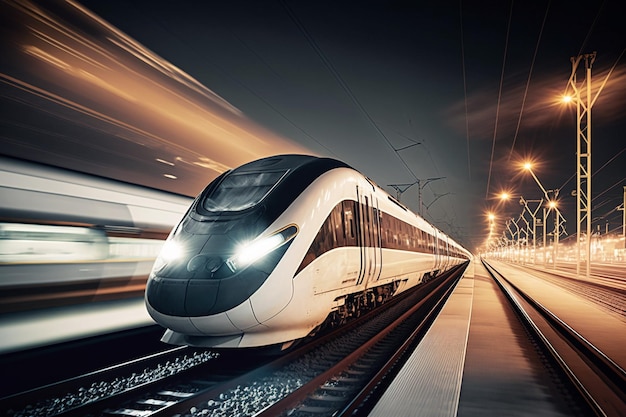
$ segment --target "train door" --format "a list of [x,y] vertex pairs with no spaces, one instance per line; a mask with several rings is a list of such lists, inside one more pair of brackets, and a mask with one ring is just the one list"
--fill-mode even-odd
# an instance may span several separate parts
[[441,267],[441,247],[440,238],[438,234],[436,228],[433,235],[434,241],[434,257],[435,261],[433,269],[433,276],[438,274],[439,271]]
[[382,271],[382,252],[381,219],[381,214],[379,210],[378,198],[372,194],[371,205],[372,217],[372,243],[373,261],[374,269],[371,273],[370,279],[378,280]]
[[445,238],[442,242],[443,249],[442,258],[442,270],[447,270],[449,266],[449,250],[450,250],[448,238],[446,235]]
[[370,193],[362,193],[357,187],[358,211],[358,231],[361,262],[361,267],[357,286],[379,278],[382,267],[382,254],[380,228],[380,217],[378,207],[378,202],[375,196]]

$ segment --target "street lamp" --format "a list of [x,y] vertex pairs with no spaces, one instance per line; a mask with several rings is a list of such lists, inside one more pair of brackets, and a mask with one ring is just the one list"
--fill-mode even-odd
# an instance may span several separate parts
[[623,218],[622,233],[624,241],[624,248],[626,248],[626,186],[624,186],[623,189],[623,202],[621,206],[621,210],[623,211]]
[[[572,65],[572,72],[567,84],[573,90],[573,95],[563,101],[574,102],[576,106],[577,134],[577,187],[576,191],[577,207],[577,275],[580,276],[580,243],[583,222],[586,227],[586,276],[588,280],[590,275],[591,235],[591,201],[592,197],[591,186],[591,131],[591,112],[593,105],[607,81],[608,76],[593,98],[591,87],[591,69],[596,57],[596,52],[585,54],[570,58]],[[585,79],[579,87],[577,80],[578,65],[584,60],[585,72]]]
[[[512,247],[509,251],[509,259],[512,261],[516,261],[521,264],[521,249],[520,245],[521,237],[521,232],[518,223],[523,217],[523,211],[518,219],[512,218],[506,221],[505,225],[511,236],[511,246],[515,245],[515,251]],[[511,200],[512,196],[508,191],[503,191],[498,196],[501,201],[506,201]],[[515,232],[511,228],[511,224],[515,226]],[[526,230],[526,237],[528,236],[528,232]],[[514,256],[516,252],[517,256]]]
[[[516,230],[515,234],[509,229],[509,230],[513,236],[517,236],[516,242],[517,250],[517,262],[520,263],[521,256],[520,253],[520,229],[518,223],[520,219],[519,217],[516,221],[514,218],[511,218],[511,223],[515,226]],[[509,225],[507,225],[508,229]]]
[[496,217],[494,213],[490,212],[486,213],[486,214],[489,224],[489,230],[488,235],[486,239],[485,246],[488,254],[491,250],[491,244],[493,237],[494,232],[495,220]]
[[[558,253],[557,245],[558,246],[560,231],[560,213],[558,209],[557,200],[559,192],[559,189],[550,190],[546,190],[533,171],[531,162],[526,162],[524,165],[524,169],[529,172],[544,194],[545,197],[548,204],[548,212],[544,207],[543,212],[543,235],[544,257],[544,264],[547,263],[546,248],[546,217],[550,210],[554,208],[555,214],[555,222],[553,236],[554,234],[554,242],[555,250],[554,248],[553,268],[556,268],[556,256]],[[552,200],[549,195],[549,191],[554,192],[554,197]]]
[[[515,244],[516,234],[516,233],[511,230],[511,223],[513,219],[508,219],[505,223],[506,228],[503,232],[504,237],[506,240],[506,252],[505,252],[509,261],[513,261],[513,254],[514,254],[512,246]],[[511,237],[511,239],[507,239],[506,233],[507,229],[509,233]]]
[[529,230],[530,226],[529,223],[523,215],[523,212],[518,219],[518,221],[521,220],[526,224],[526,229],[520,228],[520,233],[523,231],[525,235],[524,242],[524,260],[523,264],[528,263],[528,242]]
[[[524,206],[522,213],[522,217],[526,223],[529,228],[529,223],[525,220],[524,215],[525,211],[528,211],[532,219],[532,227],[533,247],[532,258],[533,264],[535,264],[536,250],[536,232],[537,220],[536,215],[543,202],[543,199],[537,200],[527,200],[520,196],[520,205]],[[537,203],[537,208],[533,211],[529,208],[528,203]],[[545,211],[544,213],[544,224],[545,222]]]

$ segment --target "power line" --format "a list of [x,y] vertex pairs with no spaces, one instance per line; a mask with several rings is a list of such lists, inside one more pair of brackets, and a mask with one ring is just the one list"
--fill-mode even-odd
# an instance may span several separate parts
[[489,196],[490,184],[490,180],[492,171],[494,154],[495,150],[495,144],[497,135],[497,131],[499,116],[500,105],[505,69],[506,60],[508,48],[508,44],[511,24],[513,11],[513,6],[514,2],[511,0],[511,5],[508,24],[507,29],[503,59],[498,96],[495,121],[494,126],[494,130],[490,160],[489,168],[485,198],[487,199]]
[[[576,55],[578,56],[583,54],[582,52],[585,48],[588,41],[599,18],[606,2],[603,1],[599,8],[597,13],[592,23],[582,44],[578,54]],[[571,76],[570,78],[566,84],[563,95],[565,95],[565,93],[569,87],[571,79]]]
[[[339,84],[346,94],[365,117],[366,119],[376,131],[385,141],[390,148],[395,151],[395,149],[389,140],[354,94],[348,85],[329,59],[318,45],[302,23],[284,0],[279,1],[287,13],[289,17],[306,39],[309,44],[327,69]],[[407,170],[417,179],[416,176],[403,159],[399,158]]]
[[508,161],[510,161],[515,147],[517,136],[518,136],[526,100],[531,79],[538,51],[550,7],[551,1],[549,1],[546,10],[540,31],[538,38],[533,56],[523,97],[521,108],[520,110],[516,128],[508,158]]
[[[219,65],[215,62],[209,60],[210,63],[222,77],[231,81],[238,85],[258,99],[292,126],[298,130],[308,138],[312,140],[331,154],[336,156],[336,153],[295,123],[258,93],[238,79],[232,76]],[[231,32],[234,38],[249,51],[275,76],[279,79],[283,79],[259,54],[238,36],[235,33]],[[167,32],[169,36],[176,40],[183,48],[189,49],[188,43],[183,41],[178,34],[173,31],[160,20],[155,18],[147,13],[146,16],[160,26]]]
[[461,57],[462,67],[463,87],[464,99],[465,119],[466,141],[469,180],[471,181],[471,172],[470,149],[470,141],[469,128],[468,111],[467,88],[467,84],[465,62],[464,36],[463,25],[463,15],[462,0],[459,1],[460,14],[461,38]]

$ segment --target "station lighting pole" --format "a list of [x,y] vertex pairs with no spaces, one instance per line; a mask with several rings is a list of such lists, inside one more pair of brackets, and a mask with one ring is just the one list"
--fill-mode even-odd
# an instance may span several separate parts
[[622,211],[623,213],[622,234],[622,238],[623,242],[621,247],[622,249],[626,249],[626,186],[623,186],[623,203],[616,207],[617,212],[618,211]]
[[555,210],[555,219],[553,235],[553,248],[552,252],[553,264],[553,269],[557,268],[556,267],[556,262],[557,248],[559,240],[560,229],[559,220],[560,213],[559,213],[556,201],[549,201],[547,212],[545,207],[544,206],[543,213],[544,220],[543,229],[543,234],[544,256],[544,265],[547,266],[547,247],[546,236],[547,238],[546,229],[546,221],[547,213],[551,210]]
[[524,231],[525,235],[524,244],[524,264],[528,263],[528,241],[530,225],[528,221],[525,218],[522,213],[518,219],[519,222],[519,220],[523,220],[526,225],[526,229],[520,229],[520,231]]
[[488,213],[489,227],[489,232],[487,240],[487,246],[489,247],[490,244],[492,240],[494,231],[495,223],[495,215],[492,213]]
[[[588,280],[590,275],[591,251],[591,174],[591,110],[597,96],[592,99],[591,92],[591,69],[596,57],[596,52],[571,58],[572,72],[568,83],[574,93],[574,97],[565,98],[565,101],[575,101],[577,110],[577,187],[576,191],[577,205],[577,275],[580,275],[580,246],[582,228],[585,224],[586,236],[585,248],[586,256],[586,276]],[[585,90],[584,101],[581,97],[581,88],[577,84],[576,74],[579,64],[583,59],[585,64],[585,80],[582,86]]]
[[[560,213],[557,205],[557,201],[560,189],[550,190],[546,190],[533,171],[531,162],[524,163],[524,169],[528,171],[531,175],[544,194],[549,207],[547,213],[544,207],[543,216],[543,231],[544,259],[544,263],[547,263],[546,250],[546,215],[551,209],[555,209],[554,238],[554,257],[559,253],[556,247],[558,245],[560,232]],[[549,195],[549,191],[554,192],[554,197],[552,200]],[[556,268],[556,258],[553,258],[553,267]]]
[[[527,210],[532,219],[532,229],[533,245],[532,260],[534,265],[536,258],[536,235],[537,219],[536,215],[543,202],[543,199],[537,200],[527,200],[523,198],[525,197],[520,196],[520,205],[524,206],[522,213],[522,218]],[[537,207],[536,207],[535,211],[531,211],[527,203],[537,203]],[[544,225],[545,223],[545,211],[544,213]],[[529,224],[527,221],[527,225]]]
[[500,259],[502,260],[506,259],[508,247],[508,237],[507,239],[506,234],[503,230],[503,233],[499,240],[500,252]]
[[514,260],[513,255],[513,251],[512,247],[515,243],[516,235],[517,234],[512,231],[510,226],[513,220],[514,219],[510,219],[505,222],[506,227],[509,232],[511,236],[510,244],[508,246],[508,257],[511,262]]
[[515,220],[514,218],[511,218],[511,221],[514,225],[516,229],[516,233],[515,234],[517,237],[516,241],[517,251],[517,262],[520,263],[520,229],[518,223],[520,219]]
[[543,247],[542,245],[543,261],[544,267],[547,266],[547,248],[546,223],[546,219],[547,215],[545,206],[544,208],[543,206],[543,218],[542,227]]
[[623,220],[622,233],[624,240],[624,247],[626,250],[626,186],[624,186],[623,189],[624,193],[623,194],[623,201],[621,209],[623,213]]

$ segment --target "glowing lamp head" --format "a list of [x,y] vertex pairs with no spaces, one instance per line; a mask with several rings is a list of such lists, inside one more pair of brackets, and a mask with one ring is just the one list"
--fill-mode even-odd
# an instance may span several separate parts
[[285,241],[281,234],[276,234],[271,236],[264,238],[243,246],[238,250],[235,257],[238,265],[248,265],[259,259],[279,246]]
[[183,250],[181,245],[177,241],[171,240],[167,240],[164,244],[159,255],[155,261],[153,268],[153,271],[157,272],[164,268],[167,264],[181,257]]
[[239,247],[234,255],[226,261],[226,264],[233,273],[240,269],[244,268],[278,248],[293,238],[297,233],[297,228],[294,224],[282,230],[271,235],[260,238]]

